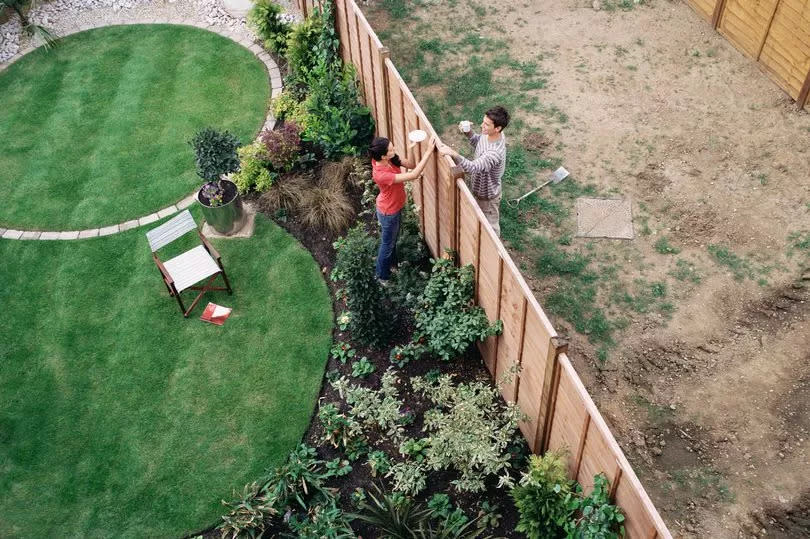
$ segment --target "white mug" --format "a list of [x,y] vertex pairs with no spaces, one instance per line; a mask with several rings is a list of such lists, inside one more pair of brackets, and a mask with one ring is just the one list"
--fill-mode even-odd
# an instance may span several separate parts
[[472,122],[465,120],[459,123],[459,128],[463,133],[467,133],[470,131]]

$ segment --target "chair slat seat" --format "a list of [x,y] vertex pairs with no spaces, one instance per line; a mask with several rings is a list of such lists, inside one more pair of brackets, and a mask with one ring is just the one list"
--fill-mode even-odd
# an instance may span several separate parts
[[146,235],[153,253],[191,230],[196,229],[196,224],[189,210],[185,210],[165,223],[147,232]]
[[179,293],[196,283],[221,271],[215,260],[211,256],[202,245],[200,245],[169,260],[164,263],[165,268],[173,280]]

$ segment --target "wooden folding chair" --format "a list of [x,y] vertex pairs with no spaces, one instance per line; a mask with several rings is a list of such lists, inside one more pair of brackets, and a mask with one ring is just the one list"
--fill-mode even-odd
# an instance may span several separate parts
[[[146,233],[153,257],[170,295],[176,298],[184,317],[188,317],[205,292],[212,290],[227,290],[230,295],[232,290],[221,262],[221,256],[198,229],[189,210],[185,210],[169,221]],[[157,254],[158,250],[193,230],[197,231],[202,244],[162,263]],[[199,292],[187,310],[179,294],[185,290],[198,290]],[[214,287],[213,283],[218,275],[222,276],[226,287]],[[202,280],[207,280],[203,286],[198,285]]]

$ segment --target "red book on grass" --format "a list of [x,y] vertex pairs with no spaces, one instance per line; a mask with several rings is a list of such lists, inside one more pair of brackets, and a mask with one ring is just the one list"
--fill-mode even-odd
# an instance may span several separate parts
[[223,325],[226,319],[230,316],[232,309],[209,302],[203,312],[200,318],[202,320],[217,325]]

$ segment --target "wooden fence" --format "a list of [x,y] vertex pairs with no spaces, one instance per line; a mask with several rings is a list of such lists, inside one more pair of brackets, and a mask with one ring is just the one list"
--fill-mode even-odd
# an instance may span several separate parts
[[[463,172],[448,158],[435,151],[426,168],[422,179],[414,184],[414,201],[419,206],[422,231],[433,256],[438,256],[446,249],[457,250],[461,264],[472,264],[475,269],[476,299],[491,320],[502,319],[504,327],[502,335],[490,338],[479,346],[489,372],[498,380],[519,365],[519,373],[501,388],[505,400],[517,403],[529,419],[519,425],[532,451],[540,453],[550,449],[568,450],[571,476],[589,489],[594,475],[603,471],[611,482],[611,497],[623,508],[628,536],[632,538],[671,538],[670,533],[643,488],[566,355],[567,348],[557,334],[505,248],[488,223],[463,180]],[[368,107],[374,112],[378,133],[389,138],[400,151],[407,148],[407,132],[420,128],[435,136],[435,131],[389,57],[388,50],[383,46],[354,0],[335,0],[335,23],[339,34],[341,54],[345,62],[355,65]],[[296,0],[303,13],[311,13],[317,0]]]
[[810,92],[810,0],[685,0],[690,5],[741,52],[757,61],[775,82],[795,100],[800,108],[807,106]]

